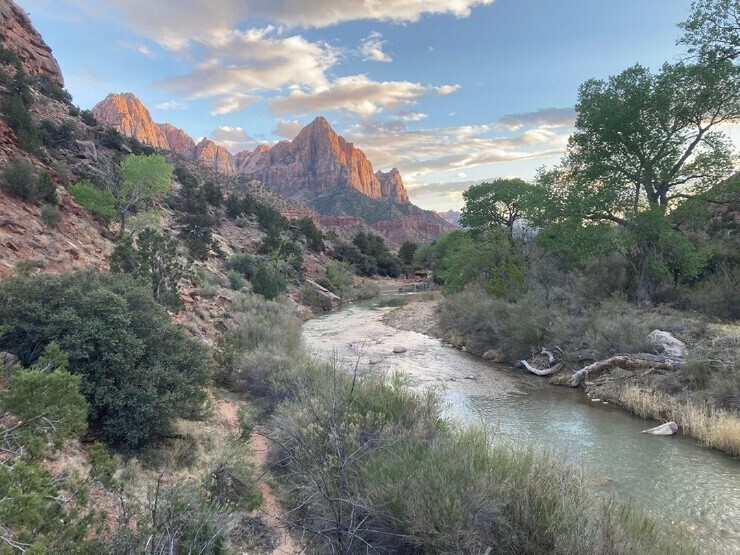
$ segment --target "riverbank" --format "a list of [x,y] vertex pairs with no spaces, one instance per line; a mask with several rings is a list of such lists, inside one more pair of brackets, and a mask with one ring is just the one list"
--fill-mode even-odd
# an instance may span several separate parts
[[[740,345],[740,326],[700,322],[687,316],[683,321],[677,313],[641,315],[652,325],[659,326],[661,316],[675,327],[680,323],[686,336],[690,337],[690,356],[686,365],[670,372],[653,370],[648,366],[639,371],[629,371],[616,366],[595,380],[586,382],[583,387],[590,398],[612,403],[641,417],[677,422],[680,433],[697,440],[706,446],[735,456],[740,455],[740,419],[736,408],[740,400],[740,380],[737,356]],[[444,301],[440,294],[408,298],[407,303],[384,316],[383,322],[397,329],[432,335],[456,347],[480,356],[486,353],[487,358],[513,366],[517,360],[507,359],[507,351],[474,339],[470,348],[470,338],[448,325],[446,330],[440,326],[439,313]],[[564,352],[562,371],[547,380],[554,385],[569,385],[571,374],[588,364],[587,356],[596,359],[599,353],[589,345],[583,345],[583,339],[579,346],[564,342],[559,345]],[[610,323],[621,333],[621,324],[629,322],[628,315],[624,314]],[[491,312],[487,316],[492,319],[496,316]]]

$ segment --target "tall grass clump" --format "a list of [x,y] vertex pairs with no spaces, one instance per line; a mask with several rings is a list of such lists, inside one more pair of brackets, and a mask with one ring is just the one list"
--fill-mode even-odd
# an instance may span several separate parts
[[698,405],[690,402],[682,403],[667,394],[652,390],[647,390],[635,385],[625,385],[614,392],[613,401],[644,418],[663,419],[675,421],[682,433],[698,440],[706,446],[723,451],[732,455],[740,455],[740,418],[736,411],[732,412],[719,409],[706,405]]
[[371,375],[362,379],[333,365],[314,364],[295,371],[301,385],[292,389],[267,425],[272,445],[270,461],[283,495],[286,523],[306,540],[308,549],[318,552],[429,553],[673,553],[692,552],[673,543],[647,516],[611,499],[598,499],[590,494],[582,476],[553,455],[494,443],[487,431],[479,429],[458,430],[440,418],[440,397],[433,392],[411,392],[402,378]]

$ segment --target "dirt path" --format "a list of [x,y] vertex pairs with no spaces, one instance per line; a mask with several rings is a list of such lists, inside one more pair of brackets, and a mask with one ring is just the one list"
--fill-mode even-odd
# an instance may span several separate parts
[[279,516],[282,511],[279,503],[268,484],[265,482],[264,475],[267,464],[267,458],[269,450],[269,443],[266,437],[257,431],[253,431],[250,437],[250,441],[257,473],[261,477],[258,484],[259,489],[263,497],[263,501],[259,511],[266,524],[274,530],[278,545],[272,551],[272,555],[294,555],[302,552],[295,543],[289,534],[287,528]]

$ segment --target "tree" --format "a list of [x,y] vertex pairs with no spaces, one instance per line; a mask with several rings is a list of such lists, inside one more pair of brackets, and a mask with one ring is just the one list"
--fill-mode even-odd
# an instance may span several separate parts
[[731,146],[726,136],[716,128],[740,117],[740,71],[728,62],[709,66],[666,63],[657,75],[638,65],[610,78],[608,82],[590,79],[580,87],[575,131],[570,140],[563,168],[570,194],[575,193],[570,209],[577,202],[581,216],[594,221],[607,220],[624,224],[628,215],[637,213],[648,206],[666,207],[695,190],[712,186],[732,170]]
[[678,43],[689,46],[689,52],[704,61],[720,61],[733,60],[740,56],[740,0],[698,0],[692,3],[692,13],[688,20],[679,25],[686,32]]
[[68,192],[74,197],[75,201],[86,209],[105,224],[109,223],[116,215],[116,200],[111,192],[98,189],[90,182],[85,179],[68,187]]
[[536,187],[520,179],[509,179],[503,178],[469,187],[463,194],[465,205],[460,216],[460,223],[463,227],[467,227],[477,230],[482,230],[495,226],[507,228],[509,237],[512,238],[515,223],[527,215],[527,210],[533,206],[535,196],[538,190]]
[[127,273],[146,280],[151,283],[152,291],[155,299],[158,303],[175,311],[182,310],[184,303],[179,295],[179,281],[187,276],[187,269],[178,254],[175,241],[170,237],[151,228],[147,228],[136,237],[136,246],[132,236],[123,237],[110,256],[111,271],[115,273]]
[[90,425],[100,431],[110,446],[126,450],[134,450],[170,432],[174,418],[189,415],[199,408],[204,398],[202,390],[211,373],[205,348],[187,337],[183,330],[174,324],[165,310],[155,303],[150,290],[127,275],[79,272],[59,275],[40,275],[6,280],[0,283],[0,304],[5,308],[0,313],[0,349],[16,353],[26,367],[36,362],[44,346],[56,341],[69,358],[69,372],[81,377],[80,389],[90,407],[88,419]]
[[156,197],[165,193],[170,189],[173,170],[172,166],[160,155],[132,155],[127,156],[119,165],[118,169],[120,173],[120,181],[115,192],[118,213],[121,223],[120,236],[123,237],[127,220],[131,214],[144,207],[151,204]]
[[410,241],[405,241],[399,249],[398,254],[399,257],[407,266],[412,264],[414,256],[418,248],[417,244]]

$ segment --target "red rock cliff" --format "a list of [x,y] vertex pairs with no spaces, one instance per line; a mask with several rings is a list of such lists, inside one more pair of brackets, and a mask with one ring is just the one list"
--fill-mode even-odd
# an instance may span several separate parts
[[231,176],[236,174],[236,167],[234,162],[234,158],[226,148],[218,145],[209,139],[205,138],[196,146],[196,152],[195,156],[196,160],[205,166],[216,170],[223,174]]
[[38,32],[34,29],[28,16],[13,0],[0,0],[0,19],[2,42],[3,47],[15,53],[18,57],[26,73],[33,76],[47,75],[55,84],[64,87],[64,80],[60,68],[49,47]]
[[158,148],[169,149],[169,143],[163,130],[152,119],[148,110],[134,94],[130,93],[115,94],[111,93],[105,99],[94,106],[92,110],[93,114],[100,123],[114,127],[122,134],[132,137],[145,144]]

